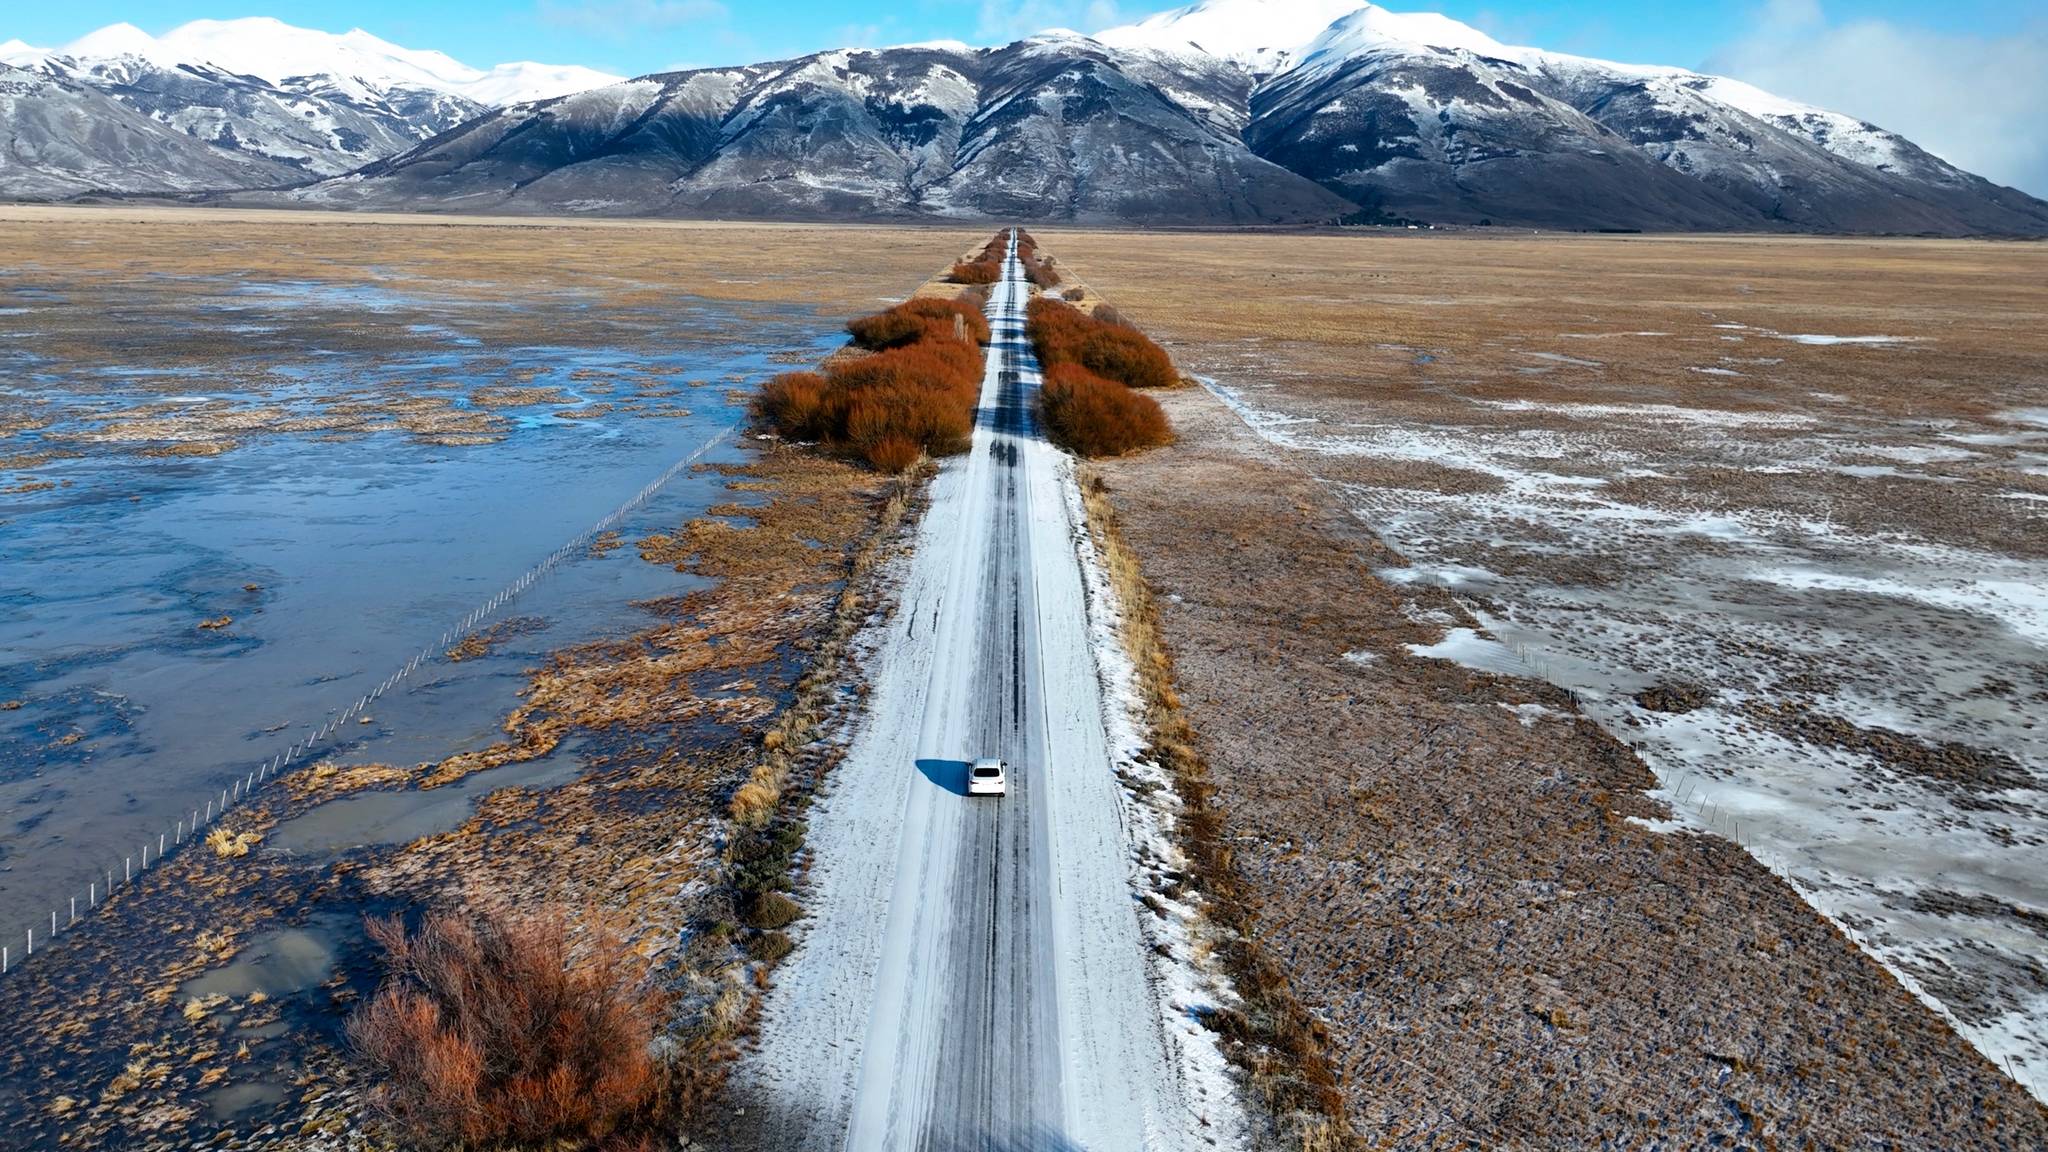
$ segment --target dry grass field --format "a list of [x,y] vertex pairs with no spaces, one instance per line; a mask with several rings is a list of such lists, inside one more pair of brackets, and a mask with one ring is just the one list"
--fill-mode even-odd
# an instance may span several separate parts
[[1185,702],[1235,834],[1236,860],[1260,900],[1260,941],[1325,1021],[1359,1132],[1384,1146],[1533,1148],[1619,1146],[2023,1148],[2048,1140],[2048,1115],[2012,1078],[2045,1088],[2042,846],[2048,844],[2037,717],[2048,700],[2048,531],[2048,250],[2036,245],[1777,239],[1351,235],[1208,236],[1043,231],[1045,248],[1211,384],[1165,397],[1179,445],[1099,467],[1154,589]]
[[523,300],[538,290],[583,289],[621,305],[660,303],[680,293],[717,300],[795,303],[834,316],[871,311],[896,285],[915,286],[932,274],[931,260],[986,238],[986,229],[936,230],[827,225],[758,225],[657,221],[560,221],[526,218],[410,216],[210,209],[94,208],[0,205],[0,260],[13,267],[28,265],[133,277],[225,275],[369,283],[395,277],[431,285],[436,292],[480,299]]

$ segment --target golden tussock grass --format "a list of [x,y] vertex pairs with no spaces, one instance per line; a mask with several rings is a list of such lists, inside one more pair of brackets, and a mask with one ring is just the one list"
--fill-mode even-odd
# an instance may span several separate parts
[[205,843],[218,858],[245,858],[263,838],[262,834],[253,831],[233,832],[225,828],[216,826],[206,836]]

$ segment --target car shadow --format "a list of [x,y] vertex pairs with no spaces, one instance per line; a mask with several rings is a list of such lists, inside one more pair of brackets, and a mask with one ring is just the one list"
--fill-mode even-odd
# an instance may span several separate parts
[[967,761],[944,759],[918,759],[915,764],[929,781],[945,791],[961,796],[968,796],[967,785],[971,765]]

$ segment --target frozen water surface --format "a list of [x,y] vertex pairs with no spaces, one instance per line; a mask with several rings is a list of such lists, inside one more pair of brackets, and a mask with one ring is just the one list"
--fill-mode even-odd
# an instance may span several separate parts
[[[0,932],[10,939],[147,845],[228,785],[333,719],[492,595],[739,419],[726,383],[771,372],[770,351],[837,344],[808,313],[765,307],[750,313],[678,298],[673,337],[623,331],[617,347],[512,346],[461,331],[459,317],[413,328],[435,347],[393,356],[229,355],[219,373],[178,370],[174,387],[150,381],[147,362],[113,374],[36,358],[10,378],[12,394],[53,422],[0,442],[10,453],[64,446],[101,411],[280,408],[286,421],[358,395],[374,405],[430,397],[462,412],[478,387],[558,388],[559,399],[489,408],[501,420],[485,443],[433,444],[398,427],[235,434],[236,447],[216,457],[145,457],[142,443],[92,448],[37,468],[56,488],[0,496]],[[342,762],[420,763],[492,741],[531,665],[559,646],[637,629],[645,618],[630,601],[688,591],[691,578],[640,560],[629,542],[674,527],[730,494],[718,476],[684,471],[615,527],[629,546],[605,554],[578,554],[496,613],[523,626],[492,654],[460,662],[435,659],[334,735],[330,752]],[[223,288],[218,298],[257,328],[292,330],[294,311],[312,306],[398,313],[418,304],[386,287],[289,284]],[[310,851],[348,843],[362,822],[315,809],[313,825],[278,834]],[[401,828],[437,828],[452,809],[391,815]],[[691,335],[744,324],[752,334],[744,344]],[[520,767],[552,780],[576,768],[546,761]],[[528,342],[548,328],[539,320],[519,330]],[[466,805],[473,786],[450,792],[449,804]]]

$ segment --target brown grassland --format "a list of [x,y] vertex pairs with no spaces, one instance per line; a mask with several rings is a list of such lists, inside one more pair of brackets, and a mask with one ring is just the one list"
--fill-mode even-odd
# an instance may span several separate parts
[[[2048,1114],[1752,857],[1720,837],[1652,832],[1636,820],[1663,816],[1646,766],[1556,687],[1410,654],[1471,617],[1445,589],[1376,575],[1407,563],[1355,515],[1346,493],[1393,487],[1425,494],[1489,489],[1491,475],[1397,454],[1315,454],[1263,439],[1206,389],[1160,394],[1179,440],[1173,448],[1090,466],[1105,484],[1100,512],[1141,562],[1189,749],[1229,846],[1239,919],[1318,1023],[1360,1147],[1525,1149],[1614,1146],[2022,1148],[2048,1143]],[[1977,419],[2037,399],[2048,351],[2048,250],[2038,245],[1673,238],[1163,235],[1043,230],[1067,267],[1170,349],[1183,369],[1258,388],[1262,407],[1315,420],[1315,435],[1388,425],[1426,430],[1484,421],[1505,436],[1547,427],[1522,401],[1827,413],[1843,401],[1897,414]],[[1837,493],[1781,492],[1781,506],[1832,498],[1835,516],[1992,543],[2023,557],[2043,546],[2020,508],[1946,505],[1843,484]],[[1938,335],[1939,364],[1870,360],[1873,350],[1764,339],[1774,332]],[[1726,467],[1694,479],[1688,496],[1707,503],[1753,500],[1773,479]],[[1636,447],[1679,453],[1685,437],[1616,420],[1613,435]],[[1701,374],[1719,351],[1770,359],[1775,373]],[[1589,345],[1562,333],[1681,334],[1687,341]],[[1544,457],[1539,466],[1574,473],[1577,461]],[[2002,478],[2041,490],[2015,463]]]

